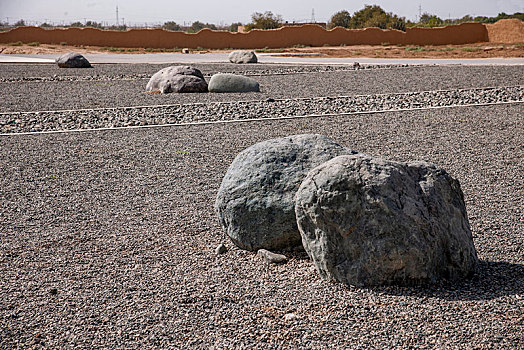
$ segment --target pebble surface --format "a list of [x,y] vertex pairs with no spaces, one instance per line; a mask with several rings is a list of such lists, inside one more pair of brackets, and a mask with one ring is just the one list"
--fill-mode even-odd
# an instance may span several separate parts
[[[255,122],[74,133],[0,136],[0,174],[0,348],[110,348],[251,349],[400,348],[515,349],[524,347],[524,257],[522,251],[524,242],[524,124],[522,102],[505,105],[467,107],[284,120],[263,120]],[[285,252],[289,262],[281,265],[262,264],[256,254],[231,247],[225,254],[215,255],[216,245],[227,241],[212,208],[223,175],[238,152],[259,141],[301,133],[321,133],[352,149],[397,161],[427,160],[446,169],[461,182],[481,267],[474,278],[457,284],[442,283],[431,286],[359,289],[321,280],[304,251]],[[482,67],[487,78],[508,70],[497,67]],[[516,76],[511,76],[502,84],[480,84],[476,87],[519,85],[509,84]],[[425,89],[417,85],[410,90],[415,94]],[[372,91],[373,80],[361,87]],[[443,73],[431,67],[432,77]],[[421,79],[416,68],[412,80]],[[455,89],[465,88],[466,83],[454,85]],[[456,67],[456,76],[463,74],[461,67]],[[448,67],[442,67],[443,72],[454,71]],[[522,69],[516,77],[522,80]]]
[[[36,82],[0,82],[0,90],[2,94],[0,101],[0,112],[45,111],[179,104],[221,102],[254,101],[264,101],[270,98],[277,99],[288,99],[401,93],[427,91],[484,88],[507,86],[521,86],[524,76],[521,66],[494,66],[485,68],[472,66],[418,66],[362,69],[356,70],[351,67],[345,67],[340,71],[326,71],[326,66],[304,66],[305,73],[294,66],[264,65],[255,64],[245,65],[201,64],[193,66],[202,71],[208,81],[210,76],[219,72],[241,74],[245,72],[260,72],[260,76],[253,77],[260,85],[261,93],[234,93],[152,94],[146,94],[145,90],[148,79],[165,65],[98,65],[91,69],[61,69],[53,65],[1,65],[0,76],[7,78],[33,77],[50,78],[56,75],[62,79],[73,76],[89,79],[98,75],[124,77],[119,80],[100,80]],[[269,74],[272,72],[288,72],[285,74]],[[134,78],[138,75],[148,78]],[[327,66],[337,70],[337,66]],[[292,73],[299,70],[300,74]]]

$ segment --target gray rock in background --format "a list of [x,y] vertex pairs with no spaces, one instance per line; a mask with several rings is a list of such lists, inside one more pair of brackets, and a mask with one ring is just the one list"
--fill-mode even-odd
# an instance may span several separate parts
[[478,262],[460,184],[442,169],[423,162],[405,164],[376,159],[365,156],[340,156],[321,165],[311,171],[301,185],[296,195],[296,216],[305,249],[323,278],[358,286],[369,286],[394,284],[407,285],[436,281],[441,278],[454,280],[468,276],[474,272]]
[[253,251],[261,249],[277,250],[301,245],[301,238],[297,227],[294,209],[294,196],[300,184],[310,170],[330,159],[340,155],[357,153],[339,145],[332,140],[322,135],[304,134],[269,140],[254,145],[240,152],[230,166],[225,175],[217,195],[215,206],[220,222],[233,242],[240,248]]
[[159,91],[162,93],[169,93],[173,92],[177,93],[194,92],[207,92],[207,84],[200,70],[187,66],[170,66],[159,71],[152,76],[146,86],[146,92],[152,92]]
[[257,57],[254,51],[244,50],[235,50],[237,51],[232,51],[229,55],[229,61],[233,63],[241,64],[252,63],[257,63],[258,61]]
[[222,93],[233,92],[259,92],[260,90],[259,83],[253,79],[245,76],[226,73],[219,73],[212,76],[209,82],[209,91],[212,92]]
[[60,56],[56,60],[58,67],[63,68],[90,68],[92,67],[89,61],[82,55],[75,52],[70,52]]

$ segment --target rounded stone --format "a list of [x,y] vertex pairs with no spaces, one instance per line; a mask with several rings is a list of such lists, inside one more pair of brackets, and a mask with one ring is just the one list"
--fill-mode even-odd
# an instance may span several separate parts
[[297,227],[294,209],[294,195],[308,171],[334,157],[344,154],[357,153],[341,146],[325,136],[312,134],[304,134],[264,141],[247,148],[237,155],[225,175],[217,195],[215,206],[220,222],[232,241],[240,248],[253,251],[261,249],[276,250],[300,246],[301,238]]
[[257,63],[258,61],[257,57],[254,51],[244,50],[235,50],[230,53],[228,58],[231,63],[243,64],[250,63]]
[[177,93],[194,92],[207,92],[207,84],[200,70],[189,66],[170,66],[159,71],[152,76],[146,86],[146,92],[152,92],[159,91],[162,93],[169,93],[173,92]]
[[60,56],[56,60],[58,67],[63,68],[90,68],[92,67],[89,61],[82,55],[78,53],[74,52],[70,52]]
[[219,73],[212,76],[209,82],[209,91],[219,93],[227,93],[256,92],[260,91],[259,83],[253,79],[245,76],[226,73]]
[[297,192],[295,207],[298,227],[302,237],[303,246],[323,278],[357,286],[370,286],[395,284],[408,285],[437,281],[442,278],[453,280],[469,276],[474,272],[478,262],[461,189],[459,182],[442,169],[425,162],[399,163],[363,156],[341,156],[330,160],[310,171]]

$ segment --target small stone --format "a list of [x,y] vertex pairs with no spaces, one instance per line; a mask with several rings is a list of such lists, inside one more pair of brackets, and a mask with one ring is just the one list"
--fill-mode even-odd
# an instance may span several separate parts
[[296,320],[297,319],[297,315],[294,313],[289,313],[284,315],[284,320],[289,322],[290,321]]
[[209,82],[209,91],[218,93],[237,92],[259,92],[260,90],[259,83],[253,79],[245,76],[226,73],[219,73],[212,76]]
[[183,54],[189,54],[190,52],[189,48],[183,48],[182,51]]
[[257,63],[258,61],[257,57],[254,51],[244,50],[235,50],[237,51],[233,51],[229,54],[229,58],[230,62],[239,64],[250,63]]
[[264,249],[261,249],[256,253],[260,256],[265,259],[266,262],[269,263],[276,264],[283,263],[287,262],[287,258],[285,255],[274,253]]
[[354,68],[357,69],[361,66],[360,65],[359,62],[354,62],[353,65]]
[[152,92],[159,91],[162,93],[168,93],[173,92],[178,93],[201,92],[207,92],[207,84],[200,70],[189,66],[170,66],[159,71],[153,75],[146,86],[146,92]]
[[275,99],[271,98],[269,98],[265,101],[268,102],[275,102]]
[[218,256],[219,255],[226,253],[228,249],[227,248],[224,244],[220,243],[222,244],[220,244],[216,247],[215,252]]
[[70,52],[68,53],[63,55],[56,59],[56,62],[59,68],[90,68],[92,67],[89,61],[83,56],[82,55],[75,52]]
[[57,288],[52,288],[49,290],[49,294],[53,295],[57,295],[58,293],[58,292]]

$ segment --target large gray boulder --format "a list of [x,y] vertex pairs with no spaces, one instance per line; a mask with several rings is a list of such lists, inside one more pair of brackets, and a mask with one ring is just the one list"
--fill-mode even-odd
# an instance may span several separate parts
[[154,92],[159,91],[162,93],[169,93],[173,92],[178,93],[207,92],[207,84],[200,70],[187,66],[171,66],[163,69],[154,74],[150,79],[146,87],[146,92]]
[[229,55],[229,61],[233,63],[241,64],[252,63],[257,63],[258,61],[257,57],[254,51],[244,50],[235,50],[237,51],[232,51]]
[[92,67],[89,61],[82,55],[75,52],[70,52],[60,56],[56,60],[58,67],[63,68],[90,68]]
[[295,210],[304,248],[316,266],[318,271],[323,278],[357,286],[370,286],[396,284],[409,285],[435,281],[441,278],[456,280],[474,273],[478,261],[467,216],[462,192],[459,183],[442,169],[424,162],[400,163],[362,156],[339,156],[311,170],[297,192]]
[[269,140],[254,145],[240,152],[230,166],[224,177],[217,196],[215,206],[220,222],[230,238],[240,248],[253,251],[261,249],[276,250],[300,246],[301,238],[296,223],[294,208],[294,196],[300,184],[309,170],[338,155],[357,153],[339,145],[332,140],[322,135],[304,134]]
[[226,73],[219,73],[212,76],[209,82],[209,91],[212,92],[222,93],[233,92],[259,92],[260,90],[259,83],[253,79],[245,76],[238,75]]

